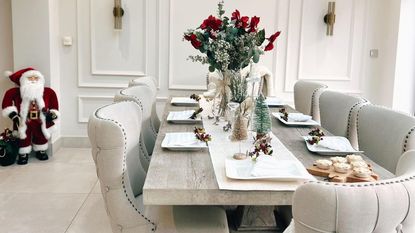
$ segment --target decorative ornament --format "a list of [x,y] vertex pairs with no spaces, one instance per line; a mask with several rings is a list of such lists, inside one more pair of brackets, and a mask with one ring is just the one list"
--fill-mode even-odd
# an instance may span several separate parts
[[189,119],[196,119],[198,114],[201,114],[199,113],[203,112],[203,108],[199,107],[199,108],[195,110],[191,116],[190,115]]
[[257,133],[256,138],[259,139],[262,137],[264,137],[267,133],[271,131],[272,124],[271,121],[270,112],[268,107],[265,101],[265,98],[261,93],[256,100],[256,102],[254,114],[254,129]]
[[271,143],[272,138],[268,135],[266,135],[255,141],[253,151],[249,153],[253,160],[256,160],[257,157],[261,155],[261,152],[266,155],[270,155],[270,157],[273,153],[273,149],[270,143]]

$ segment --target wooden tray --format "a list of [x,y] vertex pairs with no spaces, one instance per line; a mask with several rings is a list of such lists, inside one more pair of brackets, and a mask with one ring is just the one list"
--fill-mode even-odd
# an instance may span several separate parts
[[[339,173],[335,171],[333,166],[331,166],[329,170],[325,170],[318,168],[315,164],[311,167],[307,168],[307,171],[311,174],[315,176],[325,177],[329,179],[330,182],[348,183],[351,182],[371,182],[376,181],[379,179],[379,175],[376,174],[372,172],[372,175],[366,178],[357,177],[352,174],[354,172],[350,169],[347,173]],[[369,163],[369,169],[372,170],[372,169]]]

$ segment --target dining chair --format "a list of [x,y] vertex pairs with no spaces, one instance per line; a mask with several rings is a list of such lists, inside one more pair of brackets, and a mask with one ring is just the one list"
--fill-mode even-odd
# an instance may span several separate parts
[[356,123],[357,111],[361,105],[370,103],[366,99],[345,94],[339,92],[326,90],[321,94],[319,99],[320,117],[321,126],[327,130],[334,135],[337,136],[347,137],[354,148],[358,151],[358,144]]
[[111,104],[98,109],[90,116],[88,126],[88,134],[92,148],[92,156],[96,166],[96,171],[100,184],[106,210],[114,233],[152,232],[161,233],[210,233],[214,232],[227,233],[228,229],[226,217],[224,210],[218,207],[186,206],[149,206],[143,204],[143,185],[145,181],[146,173],[140,165],[139,152],[139,143],[142,125],[142,109],[134,102],[126,101]]
[[369,104],[361,106],[358,110],[356,123],[357,127],[359,150],[364,151],[369,158],[386,169],[393,173],[395,173],[398,161],[403,152],[408,150],[415,149],[415,117],[410,116],[384,107]]
[[148,76],[138,78],[134,79],[129,82],[129,87],[136,86],[147,86],[151,89],[152,93],[152,99],[151,122],[156,132],[158,132],[161,122],[160,124],[160,119],[157,113],[157,107],[156,109],[157,104],[156,100],[157,94],[157,83],[154,77]]
[[[254,91],[255,95],[263,93],[262,94],[265,96],[269,96],[273,95],[273,78],[272,73],[266,66],[260,65],[255,65],[254,68],[256,73],[260,76],[261,80],[261,82],[257,83],[255,86],[251,84],[253,83],[248,82],[248,95],[251,95],[252,91]],[[250,70],[250,66],[246,66],[248,67],[243,68],[241,72],[242,77],[248,77],[249,75]],[[260,92],[257,90],[261,90]]]
[[[128,101],[132,101],[136,103],[140,106],[142,113],[142,122],[140,142],[141,157],[141,163],[145,171],[147,171],[151,157],[155,144],[157,136],[157,133],[153,125],[151,120],[152,98],[152,93],[151,89],[147,86],[134,86],[121,90],[115,95],[114,100],[115,102]],[[145,148],[143,150],[143,143]]]
[[315,121],[320,122],[319,98],[321,94],[328,86],[320,83],[300,80],[295,83],[294,88],[294,101],[295,109],[300,112],[307,115],[311,115]]
[[[366,183],[349,183],[345,184],[322,182],[312,182],[301,186],[295,191],[293,199],[293,220],[284,233],[313,233],[322,232],[353,233],[373,233],[377,232],[381,233],[392,232],[400,233],[407,232],[415,232],[415,174],[401,176],[396,178],[381,181]],[[415,157],[413,150],[410,156]]]

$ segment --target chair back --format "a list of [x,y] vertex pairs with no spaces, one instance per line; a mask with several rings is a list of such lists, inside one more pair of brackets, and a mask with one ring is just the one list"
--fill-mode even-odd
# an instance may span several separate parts
[[404,176],[389,180],[372,183],[348,184],[337,184],[323,182],[311,183],[300,186],[294,193],[293,202],[293,216],[295,233],[337,232],[342,233],[373,232],[394,232],[398,233],[405,232],[415,232],[415,177],[413,176]]
[[336,136],[340,136],[347,137],[355,149],[358,149],[358,145],[356,123],[357,111],[361,105],[369,103],[368,101],[362,98],[348,95],[339,92],[331,91],[326,90],[322,93],[319,99],[320,115],[321,126],[323,127]]
[[121,90],[115,95],[114,100],[115,102],[126,101],[132,101],[136,103],[140,108],[142,112],[141,142],[142,148],[145,147],[140,155],[145,155],[141,157],[141,161],[144,168],[147,172],[151,156],[155,143],[157,137],[157,133],[153,125],[151,120],[152,100],[152,92],[148,86],[133,86],[125,89]]
[[365,155],[369,157],[374,161],[391,172],[395,173],[398,161],[401,155],[408,150],[415,149],[415,118],[411,116],[382,107],[368,104],[370,105],[364,105],[359,108],[357,116],[357,128],[359,149],[365,151]]
[[152,102],[151,119],[154,129],[155,129],[157,133],[161,125],[160,119],[157,113],[156,103],[157,91],[157,83],[154,77],[148,76],[144,76],[146,77],[142,77],[135,79],[131,80],[129,83],[129,87],[136,86],[146,86],[150,88],[152,92]]
[[142,194],[142,190],[144,183],[146,174],[141,165],[139,143],[141,131],[142,112],[140,107],[135,102],[118,102],[99,108],[90,116],[88,124],[88,134],[92,148],[92,155],[96,165],[97,176],[100,182],[101,190],[104,200],[106,209],[112,226],[113,232],[123,232],[122,229],[132,228],[138,226],[146,226],[150,229],[155,226],[142,214],[143,207],[136,204],[136,198]]
[[319,122],[320,121],[319,98],[321,94],[327,87],[326,85],[319,83],[307,81],[300,80],[295,83],[294,88],[294,99],[295,109],[300,112],[304,114],[311,115],[313,119]]

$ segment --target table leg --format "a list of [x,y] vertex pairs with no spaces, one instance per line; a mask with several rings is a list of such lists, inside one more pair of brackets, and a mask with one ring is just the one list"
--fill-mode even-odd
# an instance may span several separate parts
[[277,225],[277,221],[274,213],[275,207],[273,206],[238,206],[236,210],[236,231],[268,231],[277,232],[282,231],[282,227]]

